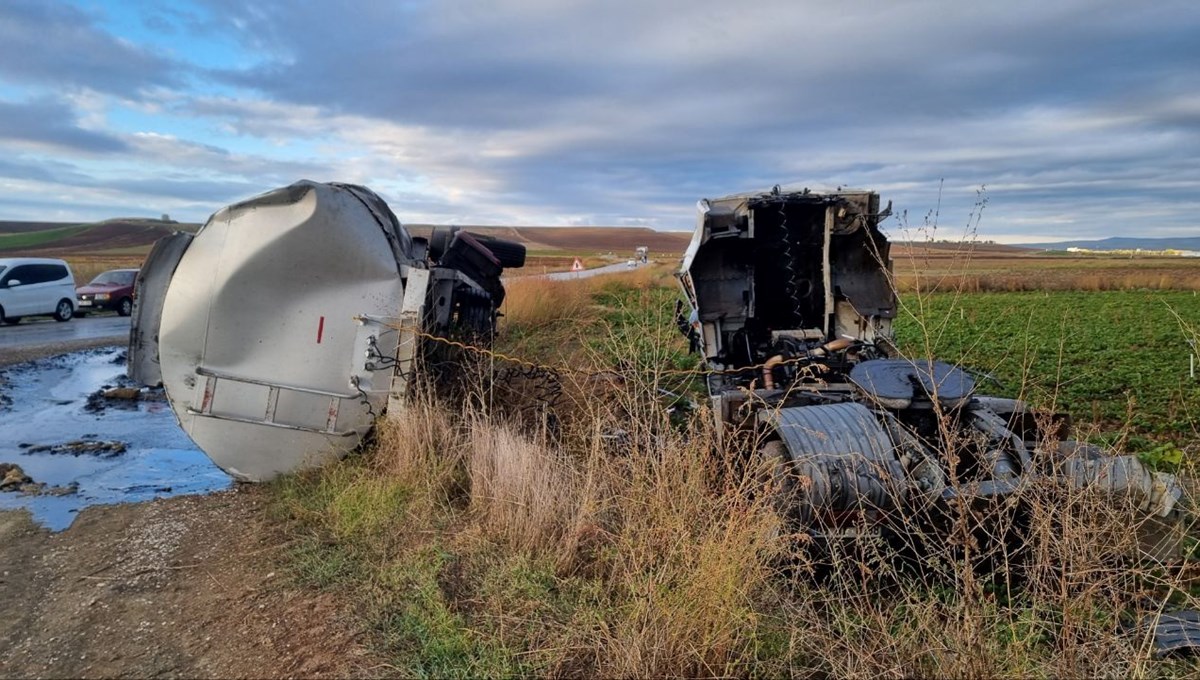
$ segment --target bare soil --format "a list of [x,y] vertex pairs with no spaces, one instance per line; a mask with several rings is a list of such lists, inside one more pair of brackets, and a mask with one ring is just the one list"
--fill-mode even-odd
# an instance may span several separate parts
[[92,507],[82,512],[71,528],[56,535],[35,526],[24,512],[0,512],[0,677],[346,677],[368,666],[349,617],[330,595],[296,589],[278,571],[282,537],[265,515],[266,492],[253,486],[207,496],[184,496],[138,504]]
[[[267,490],[241,485],[229,491],[203,496],[183,496],[135,504],[93,506],[83,511],[68,530],[54,534],[34,524],[27,512],[0,512],[0,677],[210,677],[214,678],[337,677],[373,674],[352,615],[331,595],[294,587],[282,572],[286,535],[266,512]],[[77,349],[86,341],[22,349],[0,348],[0,366]]]
[[0,348],[0,368],[7,366],[30,361],[43,357],[74,352],[97,347],[111,346],[115,344],[112,338],[103,337],[77,340],[71,340],[26,347],[6,347]]

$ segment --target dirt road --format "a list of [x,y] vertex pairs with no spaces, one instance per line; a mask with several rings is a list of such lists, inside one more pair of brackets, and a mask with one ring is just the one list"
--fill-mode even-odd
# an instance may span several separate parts
[[54,535],[33,525],[24,512],[0,512],[0,677],[302,677],[351,675],[363,661],[350,628],[329,597],[293,589],[276,570],[280,536],[264,518],[262,489],[248,487],[208,496],[186,496],[137,504],[87,508],[68,530]]
[[[176,497],[135,504],[93,506],[82,511],[68,530],[54,534],[34,524],[26,511],[0,511],[0,677],[320,677],[376,674],[357,643],[350,620],[329,596],[292,587],[279,569],[284,537],[265,512],[266,492],[259,487],[239,487],[214,494]],[[0,366],[78,348],[77,343],[58,343],[18,351],[0,346]]]

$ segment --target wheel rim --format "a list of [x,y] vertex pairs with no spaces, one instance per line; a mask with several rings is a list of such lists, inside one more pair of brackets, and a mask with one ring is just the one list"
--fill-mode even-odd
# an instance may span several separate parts
[[120,310],[120,314],[127,316],[131,314],[132,308],[132,303],[129,299],[125,299],[121,301]]
[[71,307],[69,303],[65,301],[60,301],[58,308],[58,316],[61,318],[70,318],[72,311]]

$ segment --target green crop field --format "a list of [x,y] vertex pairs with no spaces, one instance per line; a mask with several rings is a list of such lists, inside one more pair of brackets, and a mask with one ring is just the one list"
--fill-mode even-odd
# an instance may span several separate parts
[[78,234],[88,229],[90,225],[75,225],[52,229],[6,234],[0,234],[0,251],[36,248],[57,242]]
[[1200,416],[1200,381],[1189,377],[1189,359],[1200,323],[1200,298],[1193,292],[1152,291],[1058,291],[1054,292],[945,294],[903,297],[896,325],[898,342],[907,356],[931,356],[989,373],[999,381],[999,386],[984,380],[981,388],[1069,411],[1078,421],[1096,424],[1105,429],[1129,429],[1137,433],[1195,437]]

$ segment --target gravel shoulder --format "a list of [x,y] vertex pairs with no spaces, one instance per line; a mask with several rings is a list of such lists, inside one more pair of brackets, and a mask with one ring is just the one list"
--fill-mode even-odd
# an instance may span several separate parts
[[[81,512],[69,529],[54,534],[34,524],[26,511],[0,512],[0,677],[346,677],[370,672],[351,616],[333,596],[293,587],[279,569],[285,558],[286,536],[267,514],[268,492],[260,487],[243,486],[206,496],[182,496],[142,503],[90,507]],[[0,366],[111,343],[103,340],[52,344],[20,350],[0,349]]]
[[276,570],[282,547],[279,534],[264,517],[265,491],[244,487],[208,496],[185,496],[144,503],[88,508],[68,530],[54,535],[35,526],[24,512],[0,512],[0,677],[346,677],[363,661],[353,628],[331,595],[296,590]]
[[43,344],[35,346],[19,347],[0,347],[0,368],[45,357],[99,347],[119,345],[123,343],[123,339],[103,338],[92,338]]

